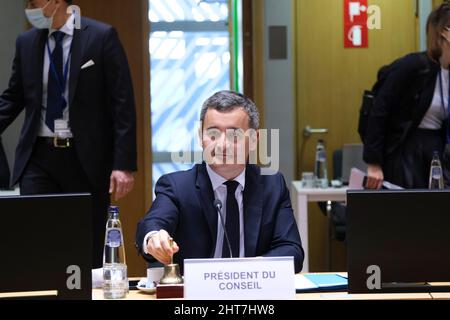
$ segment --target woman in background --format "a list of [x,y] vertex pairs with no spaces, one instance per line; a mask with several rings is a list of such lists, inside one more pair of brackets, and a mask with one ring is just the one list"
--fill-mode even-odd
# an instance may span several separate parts
[[[364,145],[364,160],[368,165],[366,188],[377,189],[381,188],[383,180],[393,183],[405,188],[428,188],[430,166],[433,152],[438,151],[441,160],[448,137],[449,102],[450,78],[449,72],[450,60],[450,3],[444,3],[429,14],[427,25],[427,52],[411,53],[399,59],[392,64],[384,83],[377,94],[369,119]],[[449,163],[443,163],[444,168]]]

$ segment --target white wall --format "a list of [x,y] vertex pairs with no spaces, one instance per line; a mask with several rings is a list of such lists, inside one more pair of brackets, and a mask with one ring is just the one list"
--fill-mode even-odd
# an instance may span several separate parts
[[[3,92],[7,87],[11,73],[11,68],[15,50],[15,41],[19,33],[25,29],[24,1],[18,0],[0,0],[0,4],[1,8],[0,13],[0,41],[2,45],[0,47],[0,92]],[[12,167],[14,160],[14,153],[19,137],[20,131],[23,121],[23,112],[10,127],[3,133],[2,137],[3,143],[10,167],[12,172]]]
[[419,13],[420,35],[420,50],[425,52],[426,48],[426,24],[428,16],[432,10],[432,0],[420,0],[419,3]]
[[[264,10],[265,14],[264,29],[265,48],[264,57],[265,65],[264,74],[264,99],[265,107],[264,111],[265,125],[266,129],[280,129],[280,170],[284,175],[289,188],[290,183],[295,177],[295,171],[294,173],[296,152],[295,145],[295,123],[296,119],[294,94],[293,90],[294,72],[294,62],[292,42],[293,35],[292,14],[293,8],[292,1],[288,0],[265,0]],[[269,60],[269,37],[268,32],[269,26],[287,26],[287,59],[283,60]]]

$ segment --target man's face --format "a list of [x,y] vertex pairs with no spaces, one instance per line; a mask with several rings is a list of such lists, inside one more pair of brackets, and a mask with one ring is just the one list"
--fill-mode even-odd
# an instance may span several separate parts
[[207,110],[203,124],[202,135],[202,145],[204,152],[204,160],[214,168],[229,169],[233,170],[239,167],[245,166],[249,151],[249,118],[247,113],[242,107],[237,107],[229,111],[223,113],[211,108]]
[[28,0],[26,8],[31,9],[44,8],[44,15],[47,17],[51,17],[54,13],[57,8],[57,4],[55,0]]

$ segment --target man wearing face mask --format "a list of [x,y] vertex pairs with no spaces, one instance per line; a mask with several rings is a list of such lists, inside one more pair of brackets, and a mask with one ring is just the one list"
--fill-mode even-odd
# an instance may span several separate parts
[[0,97],[0,135],[25,108],[25,119],[17,149],[11,184],[19,183],[22,195],[90,192],[93,197],[93,267],[101,267],[106,215],[110,200],[110,194],[114,194],[117,201],[133,189],[133,172],[137,170],[136,159],[136,131],[135,106],[131,78],[126,56],[115,29],[108,25],[82,17],[80,28],[76,28],[76,15],[67,13],[71,0],[28,0],[25,13],[33,28],[20,35],[16,42],[16,49],[9,86]]

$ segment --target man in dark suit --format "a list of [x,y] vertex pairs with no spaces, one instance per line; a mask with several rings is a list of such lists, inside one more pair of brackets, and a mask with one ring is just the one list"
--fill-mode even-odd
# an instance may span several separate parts
[[127,59],[115,29],[108,25],[82,17],[80,28],[74,23],[80,18],[66,12],[71,0],[28,0],[26,14],[29,21],[34,27],[19,36],[16,43],[16,51],[9,86],[0,97],[0,135],[24,108],[25,119],[17,149],[11,184],[19,182],[21,194],[43,194],[89,192],[93,195],[93,263],[95,267],[101,266],[107,208],[110,202],[109,194],[115,193],[116,200],[122,197],[133,189],[133,173],[136,169],[136,133],[134,96]]
[[0,190],[4,189],[8,189],[9,185],[10,173],[9,167],[6,155],[3,146],[1,136],[0,138]]
[[[259,167],[249,163],[249,152],[254,151],[258,137],[259,116],[255,104],[243,95],[230,91],[222,91],[215,94],[204,102],[201,114],[202,127],[200,131],[205,162],[196,165],[188,171],[178,172],[162,176],[157,183],[155,190],[156,198],[150,210],[139,224],[137,230],[136,245],[140,253],[150,262],[155,259],[165,264],[170,263],[171,256],[176,252],[175,261],[183,262],[185,258],[205,258],[271,256],[294,256],[296,273],[301,270],[304,256],[299,233],[293,214],[289,193],[282,174],[278,172],[271,175],[264,175]],[[172,236],[176,242],[171,248],[169,240]],[[223,225],[217,210],[223,215]]]

